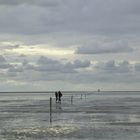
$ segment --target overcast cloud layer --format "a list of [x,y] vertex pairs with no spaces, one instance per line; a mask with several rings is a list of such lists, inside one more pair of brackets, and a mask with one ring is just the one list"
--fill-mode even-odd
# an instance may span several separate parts
[[102,90],[140,90],[139,86],[140,82],[140,40],[140,1],[136,0],[119,0],[115,1],[111,0],[22,0],[0,0],[0,78],[0,91],[19,91],[38,90],[42,91],[47,90],[97,90],[99,87]]

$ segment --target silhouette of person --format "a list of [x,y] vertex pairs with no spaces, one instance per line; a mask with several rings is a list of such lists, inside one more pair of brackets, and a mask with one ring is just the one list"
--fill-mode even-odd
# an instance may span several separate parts
[[62,93],[59,91],[58,93],[59,101],[61,102]]
[[58,101],[58,92],[55,92],[56,102]]

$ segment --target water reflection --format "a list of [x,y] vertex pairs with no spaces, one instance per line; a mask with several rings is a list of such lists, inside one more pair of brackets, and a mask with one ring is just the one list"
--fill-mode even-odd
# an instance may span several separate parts
[[61,102],[56,102],[56,110],[59,114],[61,112],[62,108]]

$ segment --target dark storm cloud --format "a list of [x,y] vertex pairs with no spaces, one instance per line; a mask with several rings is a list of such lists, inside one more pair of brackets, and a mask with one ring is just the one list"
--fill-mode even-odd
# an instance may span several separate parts
[[120,43],[115,42],[117,43],[106,43],[100,44],[98,43],[94,44],[96,43],[92,44],[83,46],[78,48],[76,51],[77,54],[98,54],[113,53],[119,53],[128,52],[132,52],[133,50],[133,48],[129,47],[128,44],[121,42],[123,43],[118,42]]

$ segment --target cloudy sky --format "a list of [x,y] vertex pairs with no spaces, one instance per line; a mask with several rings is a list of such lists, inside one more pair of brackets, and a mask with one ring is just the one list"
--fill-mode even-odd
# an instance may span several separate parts
[[96,90],[99,88],[102,90],[140,90],[140,34],[140,0],[0,0],[0,91],[32,91],[61,90]]

